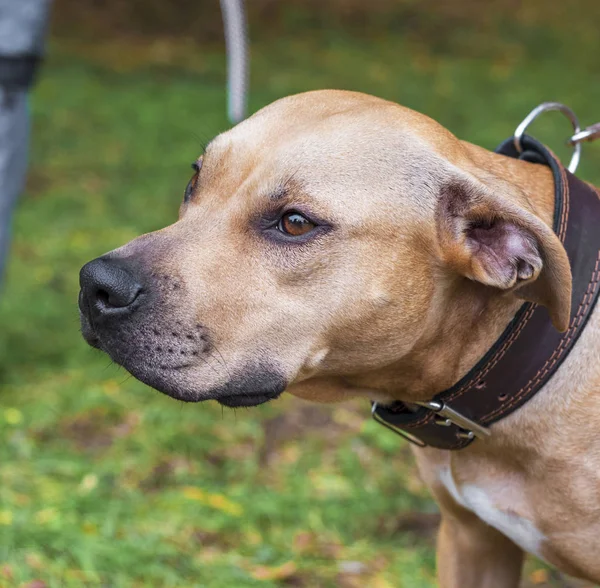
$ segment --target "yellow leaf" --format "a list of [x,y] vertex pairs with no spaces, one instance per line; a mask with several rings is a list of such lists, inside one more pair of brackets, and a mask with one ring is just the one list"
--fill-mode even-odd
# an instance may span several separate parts
[[182,489],[183,495],[190,500],[194,500],[231,515],[234,516],[240,516],[243,514],[243,510],[242,506],[230,500],[224,496],[219,494],[213,494],[206,492],[201,489],[196,487],[187,486]]
[[542,584],[548,582],[549,578],[548,570],[544,569],[537,569],[531,573],[529,577],[531,582],[534,584]]
[[98,533],[98,528],[96,524],[95,524],[91,522],[87,521],[83,523],[82,527],[82,531],[87,535],[97,535]]
[[377,575],[369,581],[369,588],[395,588],[392,584],[381,575]]
[[8,526],[12,525],[13,519],[13,513],[10,511],[6,510],[2,510],[1,512],[0,510],[0,525]]
[[187,486],[182,489],[183,495],[187,498],[191,500],[197,500],[195,501],[205,502],[206,498],[206,493],[202,490],[195,487]]
[[250,573],[252,577],[258,580],[280,580],[291,577],[298,569],[293,561],[289,561],[277,567],[262,566],[257,566],[252,569]]
[[6,408],[4,411],[4,419],[8,424],[13,425],[18,425],[23,421],[23,417],[22,412],[15,408]]

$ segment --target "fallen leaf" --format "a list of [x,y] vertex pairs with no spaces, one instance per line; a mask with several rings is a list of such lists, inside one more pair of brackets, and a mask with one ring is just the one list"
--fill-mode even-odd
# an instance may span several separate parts
[[291,577],[297,570],[297,566],[293,561],[289,561],[276,567],[262,566],[255,566],[250,572],[252,577],[258,580],[281,580]]
[[542,568],[533,571],[529,576],[529,579],[532,583],[537,585],[547,583],[549,580],[549,575],[548,570]]
[[369,588],[399,588],[393,585],[386,579],[383,576],[379,575],[371,579],[369,583]]
[[243,514],[243,510],[242,506],[230,500],[222,495],[209,493],[199,488],[190,486],[185,486],[182,490],[183,495],[188,499],[197,501],[221,511],[234,516],[240,516]]

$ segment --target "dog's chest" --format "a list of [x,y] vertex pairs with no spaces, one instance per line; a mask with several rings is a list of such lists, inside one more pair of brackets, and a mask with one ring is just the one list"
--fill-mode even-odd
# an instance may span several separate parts
[[439,479],[448,492],[459,505],[475,514],[482,520],[505,535],[524,550],[537,556],[541,557],[541,548],[545,540],[544,536],[532,521],[521,513],[522,509],[514,501],[508,490],[506,485],[487,484],[483,485],[468,484],[457,486],[449,467],[445,467],[440,470]]

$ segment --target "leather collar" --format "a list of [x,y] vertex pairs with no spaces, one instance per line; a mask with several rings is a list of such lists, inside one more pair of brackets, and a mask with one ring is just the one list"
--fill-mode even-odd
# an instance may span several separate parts
[[507,328],[479,362],[455,385],[435,395],[431,402],[422,404],[416,411],[411,411],[402,401],[386,406],[373,403],[373,418],[417,445],[453,450],[464,448],[477,437],[489,436],[488,426],[512,413],[534,396],[553,375],[573,347],[593,310],[600,288],[600,192],[567,171],[553,153],[531,137],[525,136],[521,139],[524,151],[518,154],[511,138],[500,145],[495,152],[503,155],[549,166],[553,173],[555,188],[555,204],[553,229],[565,247],[573,274],[571,318],[567,332],[559,333],[553,326],[546,310],[542,307],[532,303],[522,305]]

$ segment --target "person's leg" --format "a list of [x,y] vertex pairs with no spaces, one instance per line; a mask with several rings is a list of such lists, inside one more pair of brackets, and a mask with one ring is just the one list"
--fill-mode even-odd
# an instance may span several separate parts
[[16,200],[24,185],[27,163],[29,125],[27,107],[27,90],[8,90],[0,88],[0,286],[1,286],[8,253],[10,228],[12,213]]
[[9,243],[9,235],[12,212],[17,198],[24,185],[27,160],[29,127],[27,107],[27,93],[33,83],[36,70],[43,53],[44,40],[48,23],[50,0],[0,0],[0,286],[3,278]]

